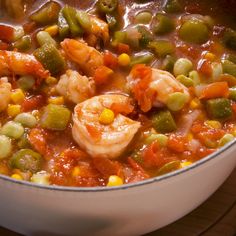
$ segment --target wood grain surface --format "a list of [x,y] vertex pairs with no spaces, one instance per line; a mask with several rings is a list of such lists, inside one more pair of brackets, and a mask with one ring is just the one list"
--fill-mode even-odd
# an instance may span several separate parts
[[[232,236],[236,235],[236,168],[234,171],[222,186],[209,199],[198,208],[186,216],[174,223],[166,227],[156,231],[145,236]],[[0,236],[22,236],[18,234],[1,228],[0,228]]]

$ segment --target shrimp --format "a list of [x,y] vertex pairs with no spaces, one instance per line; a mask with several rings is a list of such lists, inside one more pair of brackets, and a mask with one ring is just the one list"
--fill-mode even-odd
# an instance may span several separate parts
[[70,60],[76,63],[77,63],[80,68],[85,74],[89,76],[93,76],[96,70],[99,66],[103,65],[103,57],[101,53],[94,48],[87,45],[85,42],[79,41],[72,39],[65,39],[61,44],[62,47],[66,55],[69,59]]
[[92,27],[91,28],[91,34],[98,38],[101,38],[103,41],[105,45],[109,40],[109,28],[107,23],[100,19],[94,16],[91,16],[90,19]]
[[46,70],[44,68],[40,62],[36,60],[36,58],[32,55],[11,51],[0,50],[0,76],[7,76],[16,74],[17,75],[31,75],[41,79],[46,78],[49,76],[49,72]]
[[0,78],[0,112],[6,109],[10,101],[11,91],[12,87],[10,83],[8,81],[7,77],[4,77]]
[[168,95],[175,92],[182,92],[186,94],[190,97],[189,93],[187,88],[178,81],[177,81],[173,75],[166,71],[161,70],[152,68],[144,65],[136,65],[132,70],[130,74],[127,78],[128,86],[133,94],[138,103],[141,108],[141,110],[145,112],[149,111],[153,107],[158,107],[163,106],[167,104]]
[[[141,126],[139,122],[133,120],[125,116],[125,114],[128,114],[133,111],[133,107],[130,103],[130,99],[124,95],[112,94],[107,94],[94,97],[82,103],[78,104],[75,108],[73,119],[74,123],[72,129],[72,134],[74,139],[79,145],[83,149],[89,154],[93,157],[98,158],[108,158],[112,159],[116,158],[122,154],[137,132]],[[112,110],[116,115],[113,122],[108,125],[102,125],[99,121],[99,117],[104,108],[108,108]]]
[[88,77],[80,75],[77,71],[67,70],[65,74],[61,76],[59,81],[56,87],[57,92],[63,96],[68,100],[77,104],[82,102],[94,95],[95,91],[95,85],[94,81],[89,79]]

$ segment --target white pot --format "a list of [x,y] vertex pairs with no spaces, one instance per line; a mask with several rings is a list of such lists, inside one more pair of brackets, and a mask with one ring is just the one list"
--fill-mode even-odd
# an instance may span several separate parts
[[187,168],[156,178],[137,183],[115,188],[71,188],[48,186],[50,187],[41,186],[26,182],[20,182],[4,176],[0,176],[0,225],[25,235],[40,236],[52,236],[100,235],[104,236],[111,235],[120,235],[125,236],[140,235],[153,231],[170,223],[180,218],[191,211],[198,206],[210,196],[224,181],[229,175],[236,165],[236,146],[231,143],[217,152]]

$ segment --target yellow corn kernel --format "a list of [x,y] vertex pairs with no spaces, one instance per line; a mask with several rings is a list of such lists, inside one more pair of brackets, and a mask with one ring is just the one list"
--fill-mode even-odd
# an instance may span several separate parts
[[50,76],[46,78],[45,82],[50,85],[55,84],[56,84],[58,80],[54,77]]
[[23,180],[22,176],[18,174],[12,174],[11,177],[17,180]]
[[11,100],[16,104],[21,104],[25,98],[25,95],[21,89],[18,89],[14,90],[11,94]]
[[217,129],[221,129],[222,127],[221,123],[219,121],[213,120],[208,120],[203,123],[210,128]]
[[48,27],[43,31],[45,31],[51,35],[52,36],[56,36],[58,33],[59,27],[57,25],[53,25]]
[[215,59],[215,55],[213,53],[207,52],[209,53],[206,53],[204,57],[205,57],[205,59],[212,61]]
[[79,176],[81,172],[80,167],[76,166],[76,168],[75,166],[72,172],[72,176],[74,177]]
[[195,98],[190,102],[190,108],[192,109],[196,109],[200,107],[201,105],[201,103],[199,99]]
[[187,136],[188,141],[191,141],[193,138],[193,134],[192,133],[188,133]]
[[181,169],[182,168],[186,167],[192,164],[192,162],[188,161],[184,161],[186,162],[183,162],[179,165],[181,165]]
[[131,60],[129,55],[125,53],[122,53],[118,58],[118,62],[120,66],[128,66],[129,65]]
[[64,103],[64,97],[60,96],[56,97],[51,97],[48,99],[48,103],[58,105],[63,105]]
[[21,106],[19,105],[15,105],[9,104],[7,108],[7,112],[8,116],[13,117],[14,117],[20,113],[21,113]]
[[107,185],[109,187],[118,186],[123,185],[123,181],[119,176],[115,175],[111,175],[109,178]]
[[99,117],[99,122],[102,124],[107,125],[111,124],[114,121],[115,115],[113,111],[109,109],[105,108],[102,112]]

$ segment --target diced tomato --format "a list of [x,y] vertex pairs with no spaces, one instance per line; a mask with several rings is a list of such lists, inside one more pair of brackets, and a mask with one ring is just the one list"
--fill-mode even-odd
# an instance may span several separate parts
[[115,69],[118,67],[118,58],[110,52],[108,51],[106,51],[104,55],[104,65],[114,70]]
[[187,142],[186,138],[181,136],[175,135],[170,135],[169,139],[168,140],[167,147],[173,151],[179,153],[184,152],[186,148],[185,147],[185,146]]
[[122,43],[118,43],[117,48],[117,53],[120,54],[125,53],[129,54],[130,53],[130,49],[129,45]]
[[76,148],[68,148],[70,149],[66,149],[64,152],[64,156],[67,156],[72,159],[79,160],[87,159],[88,158],[88,154],[87,154],[84,152]]
[[94,158],[93,163],[96,169],[106,178],[107,178],[112,175],[117,175],[121,177],[122,177],[122,167],[120,163],[119,162],[110,160],[106,158]]
[[0,50],[6,50],[10,47],[9,44],[4,42],[0,40]]
[[10,26],[4,25],[0,25],[0,40],[6,41],[7,42],[11,42],[13,40],[14,34],[14,28]]
[[201,94],[200,99],[210,99],[214,98],[225,97],[227,98],[229,95],[229,87],[227,82],[215,82],[206,86],[203,90]]
[[43,96],[42,95],[39,95],[31,97],[25,99],[21,105],[21,108],[23,112],[26,112],[41,108],[45,103],[45,100]]
[[94,79],[96,83],[96,84],[100,85],[105,83],[109,81],[109,80],[113,74],[115,72],[109,68],[105,66],[100,66],[100,67],[96,69],[94,77]]
[[198,65],[198,71],[205,75],[205,76],[210,77],[211,77],[212,73],[212,71],[211,62],[205,59],[204,59],[200,60],[200,61]]

